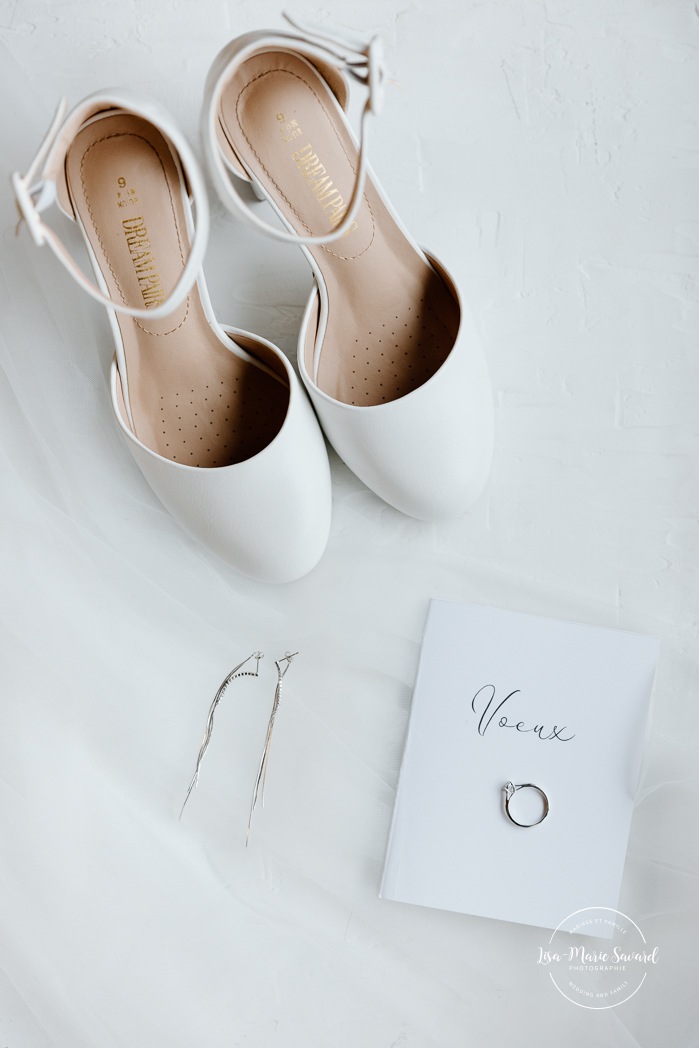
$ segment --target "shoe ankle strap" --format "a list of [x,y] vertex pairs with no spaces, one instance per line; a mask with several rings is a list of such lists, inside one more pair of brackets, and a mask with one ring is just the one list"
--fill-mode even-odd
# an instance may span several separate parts
[[[337,241],[351,229],[362,203],[368,168],[368,129],[370,116],[379,114],[383,104],[386,78],[382,38],[377,35],[365,42],[329,32],[323,27],[296,19],[284,13],[284,17],[297,32],[251,33],[234,42],[222,52],[214,65],[207,88],[207,106],[204,113],[203,142],[211,173],[224,203],[232,213],[242,217],[273,239],[298,245],[322,245]],[[297,51],[309,59],[334,68],[364,86],[368,93],[360,121],[357,170],[352,194],[343,221],[328,234],[303,236],[280,229],[258,217],[239,194],[235,184],[236,175],[231,176],[224,162],[217,134],[221,97],[227,83],[237,68],[253,54],[275,48]]]
[[[64,98],[59,105],[52,122],[26,174],[14,173],[11,179],[20,219],[18,229],[24,221],[37,247],[47,245],[67,271],[90,296],[110,309],[138,318],[154,319],[168,315],[185,299],[200,273],[207,244],[209,228],[209,210],[205,184],[197,163],[186,141],[173,124],[168,116],[151,104],[131,97],[123,91],[92,95],[82,101],[66,116],[67,104]],[[117,113],[132,113],[149,121],[165,136],[182,171],[194,206],[195,222],[189,255],[177,283],[165,300],[153,308],[133,308],[122,301],[115,301],[87,276],[53,228],[43,221],[42,214],[57,201],[57,180],[63,171],[66,154],[75,135],[83,124],[91,118],[110,111]]]

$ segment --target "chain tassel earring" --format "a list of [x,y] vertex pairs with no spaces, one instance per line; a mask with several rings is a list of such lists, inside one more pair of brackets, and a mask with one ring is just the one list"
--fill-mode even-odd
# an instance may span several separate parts
[[[269,720],[264,748],[261,757],[254,787],[246,834],[246,848],[250,837],[253,814],[260,796],[264,808],[264,792],[269,756],[274,725],[281,698],[283,680],[290,666],[293,659],[298,653],[291,653],[287,652],[283,658],[274,662],[277,670],[277,681],[272,709]],[[282,670],[281,663],[287,663]]]
[[[201,765],[211,740],[215,712],[224,694],[231,682],[239,677],[247,676],[258,677],[259,673],[259,662],[264,657],[262,653],[258,651],[253,653],[234,668],[226,677],[218,689],[209,710],[204,734],[197,758],[195,770],[179,815],[180,820],[190,796],[198,783]],[[246,670],[241,672],[242,668],[253,658],[257,659],[254,671]]]

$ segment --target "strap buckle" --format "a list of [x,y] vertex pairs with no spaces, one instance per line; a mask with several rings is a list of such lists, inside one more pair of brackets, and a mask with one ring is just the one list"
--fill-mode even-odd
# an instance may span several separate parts
[[55,183],[43,181],[32,187],[28,186],[27,178],[16,171],[11,177],[19,219],[17,230],[18,234],[22,222],[26,223],[34,243],[38,246],[43,246],[46,242],[45,228],[40,216],[40,212],[46,209],[55,201],[56,195]]
[[59,134],[67,109],[67,102],[64,97],[59,103],[51,123],[25,176],[16,171],[12,176],[11,180],[19,216],[18,230],[23,220],[27,225],[36,246],[43,246],[47,241],[45,227],[40,218],[40,212],[51,206],[56,200],[56,188],[54,182],[43,177],[45,164]]
[[378,116],[383,106],[385,98],[385,85],[387,77],[383,40],[379,35],[375,35],[368,44],[368,71],[369,109]]
[[367,87],[369,96],[367,102],[367,107],[374,115],[378,115],[382,108],[385,96],[385,84],[387,77],[383,41],[377,33],[368,43],[337,33],[329,33],[325,27],[309,22],[302,21],[283,11],[283,16],[290,25],[305,36],[310,43],[323,48],[340,63],[353,78]]

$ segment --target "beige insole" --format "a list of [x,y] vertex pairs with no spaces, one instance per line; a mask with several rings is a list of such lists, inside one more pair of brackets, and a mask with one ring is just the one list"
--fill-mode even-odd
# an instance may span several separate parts
[[[458,306],[444,282],[406,238],[383,203],[369,179],[355,228],[337,241],[309,249],[325,280],[328,294],[328,322],[317,373],[317,385],[336,400],[357,405],[372,405],[402,397],[424,383],[441,365],[453,345],[459,325]],[[261,185],[298,234],[322,235],[339,224],[351,199],[358,154],[327,85],[316,69],[298,55],[276,50],[255,55],[241,65],[223,91],[220,116],[222,131],[234,154]],[[313,338],[306,347],[306,366],[312,375]]]
[[[152,321],[116,314],[124,343],[128,392],[135,436],[153,451],[178,463],[202,467],[222,466],[246,460],[267,446],[282,426],[288,406],[288,385],[280,365],[271,355],[263,362],[278,374],[278,378],[232,351],[209,323],[196,285],[182,304],[167,317]],[[165,139],[145,120],[129,114],[113,114],[89,123],[75,137],[66,159],[66,176],[71,199],[112,297],[136,308],[154,307],[165,299],[183,269],[190,246],[181,193],[181,176]],[[239,338],[238,343],[258,358],[266,356],[263,348]]]

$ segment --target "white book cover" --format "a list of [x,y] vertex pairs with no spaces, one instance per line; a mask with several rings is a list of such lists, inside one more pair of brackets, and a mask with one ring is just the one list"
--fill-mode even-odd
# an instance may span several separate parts
[[[649,636],[478,606],[432,599],[426,623],[381,890],[381,898],[553,929],[576,910],[591,906],[617,908],[658,651],[658,640]],[[503,786],[507,783],[538,785],[548,798],[549,812],[540,824],[526,828],[514,825],[505,814]],[[543,814],[543,803],[536,790],[519,790],[510,801],[510,811],[519,822],[532,822]]]

